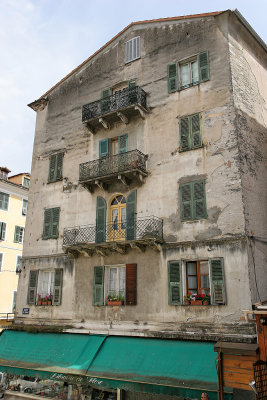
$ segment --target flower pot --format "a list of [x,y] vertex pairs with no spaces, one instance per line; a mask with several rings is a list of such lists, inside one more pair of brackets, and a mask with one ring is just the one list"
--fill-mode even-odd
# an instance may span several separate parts
[[51,306],[52,305],[52,301],[50,300],[48,300],[47,303],[48,306]]
[[188,306],[189,305],[191,304],[191,301],[189,300],[185,300],[184,304]]
[[121,306],[122,305],[122,301],[121,301],[115,300],[117,301],[107,301],[107,305],[110,306]]
[[46,301],[42,300],[42,305],[47,305],[47,301],[45,300]]
[[204,300],[203,302],[203,306],[204,305],[206,306],[210,304],[208,300]]
[[192,301],[191,299],[191,305],[202,305],[202,300],[198,300]]
[[37,303],[38,306],[41,306],[42,305],[42,301],[40,300],[38,300]]

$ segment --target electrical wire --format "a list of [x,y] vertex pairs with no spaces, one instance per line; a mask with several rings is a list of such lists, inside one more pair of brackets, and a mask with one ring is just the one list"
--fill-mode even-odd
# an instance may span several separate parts
[[251,242],[252,244],[252,239],[254,238],[253,236],[249,236],[249,241],[251,252],[253,264],[254,272],[254,277],[256,288],[258,295],[259,300],[261,303],[261,299],[258,287],[257,280],[256,272],[255,259],[253,252],[252,246]]

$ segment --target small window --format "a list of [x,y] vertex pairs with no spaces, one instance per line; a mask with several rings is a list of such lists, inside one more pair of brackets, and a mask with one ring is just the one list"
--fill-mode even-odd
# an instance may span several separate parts
[[222,258],[212,258],[208,260],[186,261],[168,261],[168,283],[169,305],[181,305],[187,302],[192,305],[197,300],[213,304],[226,304],[226,295],[224,273],[224,264]]
[[43,239],[48,239],[52,238],[54,239],[58,238],[59,219],[60,215],[60,208],[52,208],[50,209],[46,209],[44,212],[44,216],[43,235]]
[[186,263],[186,279],[187,293],[194,293],[199,294],[210,295],[210,291],[209,270],[209,265],[208,261],[191,261]]
[[98,266],[94,267],[94,275],[93,298],[93,305],[106,305],[108,299],[118,300],[122,301],[126,305],[136,305],[137,300],[136,296],[137,274],[137,264],[127,264],[122,266]]
[[60,305],[61,303],[62,292],[63,270],[61,269],[56,269],[52,270],[34,270],[30,271],[29,277],[28,296],[28,304],[36,304],[38,299],[46,299],[52,300],[52,305]]
[[20,273],[21,269],[21,262],[22,256],[18,255],[17,257],[16,264],[16,269],[15,267],[16,274]]
[[140,36],[138,36],[131,39],[125,43],[125,63],[128,63],[132,61],[140,58],[141,56],[140,40]]
[[6,223],[4,222],[0,222],[0,241],[5,241],[6,235]]
[[15,226],[14,241],[14,242],[22,244],[23,243],[24,235],[24,228],[19,226]]
[[0,253],[0,272],[2,272],[3,264],[3,253]]
[[201,122],[201,118],[200,114],[195,114],[190,116],[184,117],[180,119],[180,151],[184,151],[192,149],[201,147],[202,143],[201,134],[201,129],[200,124]]
[[196,181],[198,182],[193,182],[182,184],[180,186],[180,202],[181,220],[183,221],[196,220],[208,217],[207,216],[206,204],[205,185],[205,181]]
[[23,184],[22,185],[27,188],[29,188],[30,184],[30,179],[25,177],[23,177]]
[[206,51],[185,60],[179,62],[175,62],[168,64],[167,69],[168,90],[169,94],[178,90],[182,90],[200,83],[209,80],[209,61],[208,52]]
[[64,153],[57,153],[59,154],[55,154],[50,157],[49,170],[48,182],[54,182],[62,179],[63,159],[63,157]]
[[8,210],[9,198],[9,194],[8,194],[1,192],[0,193],[0,209],[2,210],[6,210],[6,211]]
[[28,201],[24,199],[23,198],[22,207],[22,215],[26,216],[27,212]]

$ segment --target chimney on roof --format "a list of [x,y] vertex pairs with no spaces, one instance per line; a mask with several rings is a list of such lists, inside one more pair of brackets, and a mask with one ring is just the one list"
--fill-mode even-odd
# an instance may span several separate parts
[[8,180],[8,173],[9,173],[12,171],[10,170],[6,167],[0,167],[0,179],[7,180]]

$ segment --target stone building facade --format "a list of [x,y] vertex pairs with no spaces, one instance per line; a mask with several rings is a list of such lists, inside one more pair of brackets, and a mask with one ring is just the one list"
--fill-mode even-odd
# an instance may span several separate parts
[[[267,297],[266,268],[266,204],[267,200],[266,175],[266,145],[267,101],[266,46],[238,12],[224,12],[132,23],[92,56],[41,97],[30,105],[37,113],[28,213],[23,252],[23,269],[20,275],[15,324],[59,326],[70,332],[215,341],[220,340],[253,343],[256,338],[254,326],[242,320],[242,310],[249,309],[254,302]],[[189,292],[210,296],[210,305],[186,305],[185,297]],[[38,306],[38,297],[45,297],[46,291],[52,298],[52,306]],[[107,302],[122,299],[123,305]],[[26,307],[30,309],[27,315],[22,312]]]

